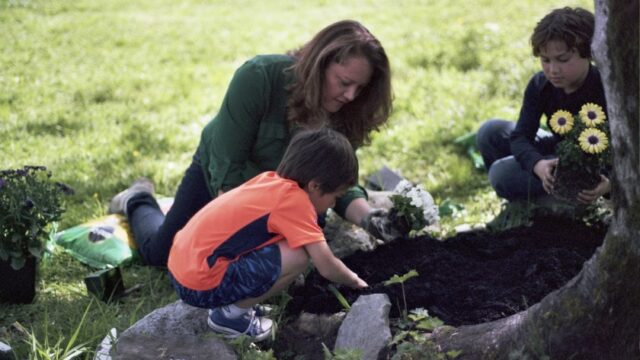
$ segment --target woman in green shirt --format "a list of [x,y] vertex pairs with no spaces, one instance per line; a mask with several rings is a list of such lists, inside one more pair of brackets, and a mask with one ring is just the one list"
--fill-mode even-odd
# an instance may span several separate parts
[[[143,260],[147,265],[165,266],[174,235],[182,228],[195,213],[216,197],[262,172],[276,169],[293,134],[302,129],[329,127],[343,133],[355,148],[369,143],[371,133],[387,121],[392,107],[389,61],[381,44],[366,28],[356,21],[344,20],[330,25],[322,30],[309,42],[301,48],[286,55],[263,55],[252,58],[236,70],[218,113],[205,127],[191,165],[187,169],[176,194],[173,205],[165,218],[153,196],[153,184],[148,180],[141,178],[111,200],[109,212],[126,214]],[[348,220],[362,226],[375,236],[387,240],[400,235],[389,222],[384,211],[370,208],[363,187],[354,187],[336,203],[334,210]]]

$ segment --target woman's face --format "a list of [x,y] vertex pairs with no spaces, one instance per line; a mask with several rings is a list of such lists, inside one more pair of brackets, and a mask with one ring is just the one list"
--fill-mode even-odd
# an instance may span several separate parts
[[346,104],[354,100],[370,80],[372,73],[372,69],[368,60],[362,56],[353,56],[340,63],[332,62],[325,71],[322,92],[322,104],[324,109],[330,113],[334,113],[340,110]]

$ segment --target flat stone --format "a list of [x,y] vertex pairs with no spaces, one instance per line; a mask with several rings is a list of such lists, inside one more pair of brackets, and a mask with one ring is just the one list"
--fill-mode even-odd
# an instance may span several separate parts
[[376,360],[391,339],[391,333],[389,325],[389,312],[391,304],[389,298],[386,294],[361,295],[352,306],[339,329],[335,345],[334,350],[342,349],[351,350],[356,349],[362,351],[362,360]]

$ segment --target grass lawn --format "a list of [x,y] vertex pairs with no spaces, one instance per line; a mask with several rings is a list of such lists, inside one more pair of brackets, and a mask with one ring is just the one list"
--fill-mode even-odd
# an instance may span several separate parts
[[[553,8],[564,6],[582,6],[593,11],[593,3],[585,0],[544,0],[528,1],[494,0],[449,1],[441,0],[314,1],[236,0],[203,1],[133,0],[90,1],[0,0],[0,170],[30,164],[47,165],[57,180],[68,184],[77,191],[67,202],[67,210],[59,227],[63,229],[105,214],[109,198],[140,176],[152,178],[159,193],[172,196],[199,140],[200,130],[217,111],[233,71],[254,54],[281,53],[306,43],[317,30],[339,19],[358,19],[380,39],[391,61],[395,99],[392,119],[368,147],[359,150],[362,179],[385,164],[430,191],[438,204],[451,203],[459,210],[452,216],[443,218],[443,236],[462,224],[484,223],[494,216],[501,204],[488,185],[484,171],[475,169],[464,148],[453,141],[477,128],[482,121],[490,118],[516,119],[525,83],[540,67],[531,54],[528,38],[536,22]],[[116,305],[90,301],[82,279],[93,270],[59,250],[41,263],[37,299],[33,305],[0,305],[0,340],[11,345],[21,358],[58,358],[32,350],[12,324],[17,321],[49,352],[64,348],[80,323],[83,329],[72,345],[87,344],[80,358],[92,358],[95,347],[113,326],[122,331],[152,310],[177,299],[161,270],[135,266],[124,268],[125,285],[143,284],[143,288]],[[89,307],[84,323],[80,321]]]

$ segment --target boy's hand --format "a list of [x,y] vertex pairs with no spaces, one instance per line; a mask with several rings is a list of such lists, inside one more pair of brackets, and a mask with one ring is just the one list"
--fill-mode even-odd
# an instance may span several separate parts
[[361,223],[361,227],[371,234],[374,237],[387,243],[404,235],[393,223],[388,216],[388,210],[384,209],[372,209],[363,219]]
[[356,281],[355,283],[350,285],[350,287],[358,289],[359,288],[364,288],[368,287],[368,284],[366,282],[356,275]]
[[608,178],[601,174],[601,181],[594,189],[586,190],[581,191],[578,195],[578,201],[584,204],[589,204],[597,199],[601,196],[610,192],[611,188],[610,182]]
[[559,159],[544,159],[537,162],[534,167],[533,171],[535,175],[539,177],[542,182],[543,188],[547,193],[551,193],[553,189],[553,185],[554,181],[553,173],[554,169],[557,165]]

